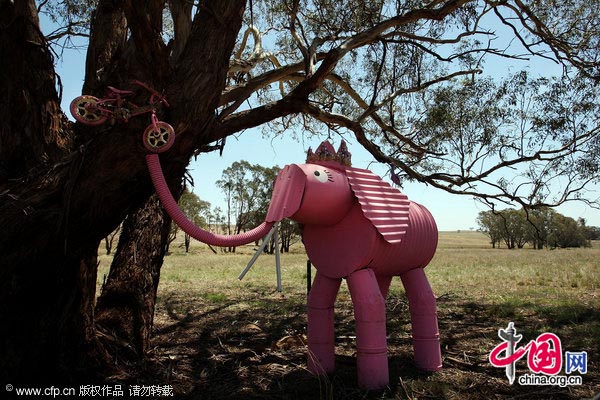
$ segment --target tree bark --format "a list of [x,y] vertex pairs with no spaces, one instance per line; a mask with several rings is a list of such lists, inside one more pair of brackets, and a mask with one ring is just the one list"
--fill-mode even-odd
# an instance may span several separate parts
[[55,78],[52,55],[39,28],[39,21],[34,1],[21,1],[14,3],[3,0],[0,4],[0,76],[1,89],[0,96],[0,194],[4,191],[9,181],[23,180],[31,170],[47,168],[68,151],[72,143],[68,123],[61,111],[59,97],[55,87]]
[[[91,95],[101,95],[103,87],[108,80],[119,74],[119,70],[122,66],[123,54],[126,48],[127,28],[127,21],[121,4],[113,1],[101,0],[93,14],[90,30],[90,39],[86,59],[83,93]],[[114,81],[113,85],[118,86]]]
[[[127,215],[145,202],[153,192],[144,161],[145,150],[139,140],[148,120],[139,116],[126,123],[94,127],[70,124],[60,111],[51,54],[39,30],[35,1],[0,1],[0,84],[3,89],[0,102],[0,224],[3,228],[0,235],[0,375],[8,382],[46,381],[53,384],[64,382],[99,382],[94,377],[107,371],[105,355],[95,338],[94,313],[95,285],[97,266],[95,260],[99,244]],[[172,107],[158,116],[176,127],[178,138],[169,153],[161,156],[166,176],[174,192],[180,183],[190,157],[199,146],[207,143],[221,92],[225,85],[229,59],[241,24],[245,0],[229,0],[218,2],[202,1],[187,44],[178,64],[170,67],[166,46],[161,41],[160,32],[151,27],[157,21],[156,1],[144,2],[141,10],[130,1],[123,2],[123,10],[131,36],[126,46],[108,46],[107,67],[88,67],[90,88],[101,93],[107,84],[114,85],[136,78],[166,92]],[[106,37],[123,38],[122,34],[104,33]],[[100,5],[121,3],[101,0]]]
[[96,306],[96,321],[99,328],[111,337],[118,339],[115,343],[129,343],[133,351],[132,358],[138,360],[142,359],[148,350],[153,321],[155,303],[161,268],[166,248],[166,244],[170,231],[171,220],[163,209],[157,196],[153,195],[137,210],[129,215],[124,221],[122,231],[106,283],[103,287]]
[[189,249],[191,244],[191,237],[189,234],[185,233],[184,238],[185,253],[189,253]]

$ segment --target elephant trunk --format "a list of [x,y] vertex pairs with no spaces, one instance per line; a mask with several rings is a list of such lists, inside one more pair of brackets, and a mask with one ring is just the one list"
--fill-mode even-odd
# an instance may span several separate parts
[[192,237],[204,243],[221,247],[233,247],[254,242],[265,236],[270,230],[274,222],[265,222],[250,231],[235,235],[222,235],[211,233],[200,228],[190,221],[178,206],[169,189],[164,177],[159,158],[157,154],[151,154],[146,156],[146,161],[155,190],[163,206],[172,219],[181,229]]

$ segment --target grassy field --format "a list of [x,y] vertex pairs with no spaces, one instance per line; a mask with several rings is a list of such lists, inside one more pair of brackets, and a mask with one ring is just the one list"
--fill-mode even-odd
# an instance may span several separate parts
[[[332,377],[317,379],[306,370],[305,345],[306,257],[300,246],[282,256],[283,293],[275,292],[275,265],[273,256],[262,255],[243,281],[236,279],[252,254],[252,247],[239,248],[236,254],[213,254],[197,241],[189,254],[175,244],[172,254],[165,258],[158,295],[151,365],[146,375],[135,378],[153,384],[172,384],[179,398],[218,399],[320,399],[388,398],[395,399],[574,399],[590,398],[600,391],[600,242],[589,249],[521,250],[491,249],[483,235],[477,232],[441,233],[437,254],[426,271],[438,300],[438,312],[444,369],[432,374],[421,373],[413,365],[408,306],[399,280],[393,282],[387,302],[390,387],[383,392],[369,393],[357,387],[354,354],[354,327],[349,293],[343,284],[336,305],[336,372]],[[493,368],[488,360],[489,353],[500,341],[497,335],[511,320],[526,343],[544,332],[553,332],[561,338],[563,351],[588,351],[588,369],[581,386],[509,386],[504,369]],[[101,256],[99,282],[107,272],[111,257]],[[530,372],[523,358],[517,364],[517,377]]]

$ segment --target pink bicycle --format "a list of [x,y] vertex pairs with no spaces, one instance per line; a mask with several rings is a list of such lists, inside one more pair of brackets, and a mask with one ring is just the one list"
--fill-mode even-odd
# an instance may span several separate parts
[[88,95],[83,95],[76,98],[70,104],[70,112],[76,120],[84,124],[94,126],[103,124],[108,120],[115,122],[127,122],[130,118],[147,113],[151,114],[151,123],[143,132],[143,143],[145,148],[154,153],[160,153],[169,149],[175,141],[175,132],[171,125],[163,121],[159,121],[156,115],[157,109],[161,104],[168,107],[169,105],[165,97],[143,82],[133,80],[132,83],[145,89],[151,94],[147,105],[139,106],[128,100],[134,93],[133,91],[123,90],[108,86],[106,98],[98,98]]

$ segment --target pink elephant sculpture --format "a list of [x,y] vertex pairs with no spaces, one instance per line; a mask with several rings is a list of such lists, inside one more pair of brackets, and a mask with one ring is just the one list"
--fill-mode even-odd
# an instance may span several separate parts
[[164,207],[182,229],[200,241],[219,246],[231,246],[254,242],[267,234],[275,222],[289,217],[303,226],[303,241],[308,255],[317,271],[308,299],[308,368],[314,375],[330,374],[335,369],[334,339],[334,304],[342,279],[347,281],[354,308],[356,336],[358,381],[360,388],[381,389],[389,384],[386,333],[385,299],[393,277],[400,276],[409,301],[415,362],[422,370],[435,371],[442,367],[435,297],[423,270],[435,253],[438,236],[435,221],[426,208],[414,202],[370,171],[351,167],[349,153],[343,141],[337,153],[328,141],[322,143],[314,153],[309,150],[306,164],[284,166],[278,175],[265,222],[251,231],[238,235],[216,235],[198,228],[188,220],[178,207],[165,182],[157,154],[147,155],[147,162],[154,185]]

